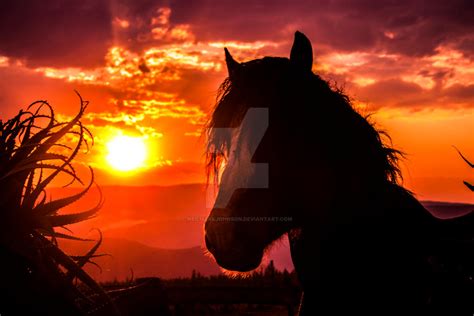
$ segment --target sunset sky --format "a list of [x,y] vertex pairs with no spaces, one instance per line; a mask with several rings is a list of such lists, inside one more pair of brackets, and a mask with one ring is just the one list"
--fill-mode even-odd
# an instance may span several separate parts
[[[453,144],[474,161],[474,5],[472,1],[354,1],[344,0],[326,1],[200,0],[178,1],[87,0],[53,1],[1,1],[0,6],[0,119],[7,119],[36,99],[46,99],[53,105],[61,119],[68,119],[80,108],[74,88],[90,103],[83,121],[95,135],[95,145],[89,154],[80,156],[79,163],[95,167],[98,184],[163,185],[204,181],[202,128],[215,101],[217,88],[226,76],[223,47],[227,47],[238,61],[245,61],[264,56],[288,56],[295,30],[303,31],[312,41],[314,53],[314,72],[344,88],[362,113],[373,113],[377,126],[390,134],[395,146],[407,154],[403,167],[406,186],[415,192],[420,199],[474,202],[474,196],[462,184],[462,180],[474,181],[474,172],[458,157]],[[133,172],[116,170],[108,157],[112,140],[119,136],[139,139],[138,146],[146,146],[146,157]]]

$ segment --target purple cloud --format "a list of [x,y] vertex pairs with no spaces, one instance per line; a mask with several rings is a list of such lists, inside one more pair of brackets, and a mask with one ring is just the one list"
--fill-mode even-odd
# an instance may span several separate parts
[[111,17],[111,11],[107,1],[103,0],[65,1],[21,1],[1,1],[0,6],[0,55],[26,60],[27,64],[33,66],[92,66],[102,64],[104,55],[112,40]]

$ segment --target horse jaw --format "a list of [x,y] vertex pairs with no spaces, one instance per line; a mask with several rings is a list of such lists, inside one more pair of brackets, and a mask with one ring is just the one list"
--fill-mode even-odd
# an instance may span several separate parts
[[248,247],[250,246],[240,242],[233,242],[228,239],[224,238],[222,234],[213,234],[206,230],[205,241],[207,250],[214,258],[218,265],[226,270],[238,272],[247,272],[256,269],[260,264],[262,260],[264,252],[264,247]]

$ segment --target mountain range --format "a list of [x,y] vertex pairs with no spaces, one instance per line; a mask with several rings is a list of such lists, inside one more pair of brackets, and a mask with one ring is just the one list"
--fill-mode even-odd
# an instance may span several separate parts
[[[106,186],[92,190],[81,199],[63,211],[66,213],[86,210],[100,201],[101,195],[104,200],[103,206],[96,217],[90,220],[70,227],[75,235],[97,240],[97,233],[92,228],[99,228],[103,235],[103,242],[98,253],[105,253],[110,255],[95,259],[103,271],[91,265],[86,269],[99,281],[121,280],[132,277],[157,276],[164,278],[189,277],[194,270],[204,275],[219,274],[221,270],[210,256],[206,255],[203,245],[203,225],[210,210],[206,205],[206,186],[201,184],[187,184],[171,186]],[[437,217],[445,218],[458,216],[474,210],[474,204],[423,201],[424,206]],[[264,264],[272,259],[278,269],[293,269],[286,236],[268,252]],[[94,243],[67,241],[60,244],[67,253],[76,255],[85,253]],[[77,193],[81,188],[52,188],[47,193],[55,199]]]

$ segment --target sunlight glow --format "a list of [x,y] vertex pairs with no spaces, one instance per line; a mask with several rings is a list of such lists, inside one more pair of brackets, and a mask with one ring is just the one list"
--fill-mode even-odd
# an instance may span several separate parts
[[126,136],[121,135],[114,138],[109,142],[107,144],[108,154],[106,158],[111,167],[117,170],[122,171],[130,171],[139,168],[143,166],[147,155],[147,152],[145,144],[142,138]]

